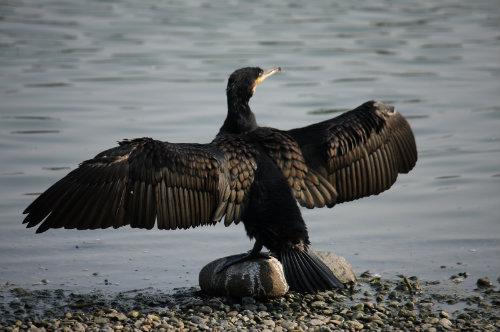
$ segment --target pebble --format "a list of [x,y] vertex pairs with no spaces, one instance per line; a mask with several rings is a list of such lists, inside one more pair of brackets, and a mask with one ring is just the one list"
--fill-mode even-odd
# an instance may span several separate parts
[[360,330],[364,328],[364,325],[358,321],[356,320],[351,320],[353,321],[348,321],[344,322],[345,327],[351,330]]
[[308,323],[309,325],[314,326],[324,325],[326,323],[319,319],[311,319]]
[[440,317],[443,318],[449,319],[450,317],[450,316],[447,312],[443,311],[442,310],[439,314]]
[[128,314],[129,317],[132,318],[136,318],[140,316],[140,313],[137,311],[130,311]]
[[75,322],[72,327],[73,331],[78,332],[84,332],[86,329],[86,325],[83,324],[79,322]]
[[264,326],[269,326],[274,328],[275,326],[275,322],[273,320],[265,319],[267,320],[262,320],[262,324],[266,325]]
[[94,319],[94,323],[99,324],[107,324],[109,321],[109,319],[104,317],[97,317]]
[[[245,330],[249,331],[304,332],[308,331],[323,332],[342,330],[347,332],[368,331],[423,331],[427,332],[468,330],[473,331],[492,331],[500,329],[500,315],[496,311],[500,295],[488,288],[481,289],[473,296],[458,296],[454,294],[436,294],[434,288],[432,294],[426,294],[425,286],[410,293],[408,289],[401,287],[400,281],[383,280],[379,276],[373,279],[360,280],[353,291],[340,292],[334,291],[311,295],[289,293],[283,297],[263,301],[248,297],[237,301],[220,297],[210,297],[200,294],[198,289],[179,290],[172,294],[166,294],[154,290],[150,293],[132,295],[128,292],[115,298],[109,295],[83,294],[69,294],[62,291],[31,291],[19,289],[10,291],[15,297],[0,303],[0,331],[17,332],[76,331],[130,332],[215,331],[232,331]],[[441,309],[451,303],[460,303],[458,311],[453,311],[453,316]]]
[[484,278],[479,278],[476,283],[478,288],[488,288],[493,286],[493,285],[492,281],[488,278],[486,277],[482,277]]
[[365,307],[364,303],[359,303],[354,305],[350,308],[353,310],[358,311],[363,311],[364,309],[364,305]]
[[321,308],[326,306],[326,303],[323,301],[315,301],[311,303],[311,306],[317,308]]
[[207,314],[209,314],[213,312],[212,308],[208,306],[202,306],[200,309],[201,312]]
[[452,323],[449,319],[445,318],[443,318],[439,320],[439,325],[440,325],[446,329],[450,329],[451,328],[453,324]]
[[282,323],[281,326],[287,330],[293,330],[299,325],[296,322],[292,321],[286,321]]

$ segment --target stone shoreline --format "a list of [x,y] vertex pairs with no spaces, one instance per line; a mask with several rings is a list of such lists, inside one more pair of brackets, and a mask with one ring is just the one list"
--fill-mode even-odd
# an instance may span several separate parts
[[[79,294],[61,290],[30,290],[19,288],[4,288],[0,294],[3,299],[10,299],[0,304],[0,331],[101,331],[105,332],[120,331],[128,332],[173,331],[350,331],[500,331],[500,294],[497,286],[477,289],[473,295],[464,295],[436,293],[436,282],[421,282],[414,277],[397,280],[383,280],[364,272],[354,289],[303,295],[295,293],[289,293],[282,297],[259,302],[252,298],[234,299],[207,296],[197,288],[181,289],[168,294],[152,289],[116,293],[112,295],[101,293]],[[455,307],[452,312],[443,311],[442,307]]]

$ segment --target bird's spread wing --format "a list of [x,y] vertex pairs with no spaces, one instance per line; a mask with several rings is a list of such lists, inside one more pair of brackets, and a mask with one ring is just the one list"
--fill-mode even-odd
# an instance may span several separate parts
[[243,213],[248,202],[249,192],[254,181],[255,170],[257,169],[257,165],[255,157],[257,153],[254,146],[240,136],[228,134],[226,135],[217,136],[212,143],[221,151],[226,161],[229,184],[223,195],[225,218],[224,225],[229,226],[233,221],[237,225],[242,219]]
[[285,132],[271,128],[261,127],[249,134],[253,140],[256,140],[273,160],[287,180],[296,198],[300,204],[309,208],[327,206],[332,207],[335,203],[337,194],[334,187],[315,171],[307,166],[299,146],[295,140]]
[[374,101],[370,101],[333,119],[301,128],[291,130],[287,133],[298,142],[309,168],[315,170],[329,181],[338,192],[337,203],[354,200],[366,196],[377,194],[391,187],[397,177],[398,173],[408,173],[414,166],[417,159],[416,143],[411,129],[405,118],[392,107]]
[[119,146],[100,153],[95,158],[86,161],[39,196],[24,212],[28,214],[24,221],[29,228],[42,223],[36,232],[42,232],[50,228],[66,228],[89,229],[117,227],[129,224],[134,227],[151,229],[156,223],[159,229],[186,228],[215,223],[221,219],[231,202],[231,190],[226,161],[212,144],[175,144],[157,141],[147,138],[121,141]]

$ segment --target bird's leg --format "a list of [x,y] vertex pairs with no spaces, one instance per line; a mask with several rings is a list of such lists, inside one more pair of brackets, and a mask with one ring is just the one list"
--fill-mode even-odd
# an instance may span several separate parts
[[252,248],[249,252],[241,254],[230,256],[226,258],[225,262],[217,267],[215,272],[218,273],[222,272],[225,269],[233,265],[250,260],[254,259],[263,258],[269,259],[270,257],[269,253],[262,253],[263,244],[257,240]]
[[260,251],[263,249],[263,245],[261,241],[257,240],[256,241],[252,249],[248,253],[249,256],[250,254],[250,258],[269,258],[269,253],[264,253]]

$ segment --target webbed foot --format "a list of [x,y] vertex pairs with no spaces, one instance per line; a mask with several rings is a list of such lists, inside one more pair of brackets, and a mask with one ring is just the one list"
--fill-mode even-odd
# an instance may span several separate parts
[[271,257],[270,253],[265,252],[261,252],[255,253],[253,250],[246,253],[240,254],[235,255],[227,257],[224,263],[219,265],[215,270],[216,274],[221,272],[227,268],[233,265],[247,261],[256,259],[261,258],[269,259]]

